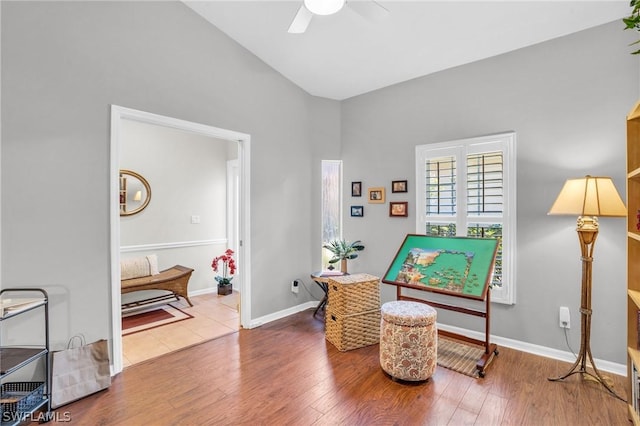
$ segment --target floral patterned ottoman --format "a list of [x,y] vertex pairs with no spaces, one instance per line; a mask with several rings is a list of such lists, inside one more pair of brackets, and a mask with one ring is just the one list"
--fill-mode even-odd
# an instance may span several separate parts
[[406,301],[391,301],[383,304],[381,308],[380,353],[380,363],[383,370],[395,379],[410,381],[420,381],[429,379],[435,370],[437,359],[437,334],[436,321],[437,313],[433,308],[423,303]]

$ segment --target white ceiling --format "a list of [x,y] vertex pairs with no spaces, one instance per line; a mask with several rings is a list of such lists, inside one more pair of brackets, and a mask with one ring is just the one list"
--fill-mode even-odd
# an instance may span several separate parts
[[[628,0],[588,1],[412,1],[382,0],[378,2],[390,11],[383,20],[367,20],[348,6],[332,16],[314,16],[305,34],[290,34],[286,31],[303,0],[279,1],[185,1],[187,5],[277,71],[312,95],[341,100],[404,81],[510,51],[622,18],[632,13]],[[625,27],[620,20],[620,31]]]

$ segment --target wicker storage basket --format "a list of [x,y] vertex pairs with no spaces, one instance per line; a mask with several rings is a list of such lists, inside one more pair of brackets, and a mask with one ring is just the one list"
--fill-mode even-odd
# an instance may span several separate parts
[[341,315],[329,308],[326,312],[325,317],[325,331],[326,339],[335,346],[340,351],[346,351],[379,343],[380,331],[380,310],[378,309],[353,314]]
[[345,315],[371,311],[380,309],[380,295],[379,286],[380,278],[369,274],[353,274],[333,277],[328,280],[328,306],[334,314]]

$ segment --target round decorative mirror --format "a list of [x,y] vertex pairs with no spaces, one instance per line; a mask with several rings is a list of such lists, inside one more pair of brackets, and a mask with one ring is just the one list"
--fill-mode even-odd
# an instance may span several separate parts
[[128,170],[121,169],[119,173],[119,182],[120,216],[126,216],[135,214],[141,212],[149,204],[151,197],[151,189],[149,184],[145,178],[138,173]]

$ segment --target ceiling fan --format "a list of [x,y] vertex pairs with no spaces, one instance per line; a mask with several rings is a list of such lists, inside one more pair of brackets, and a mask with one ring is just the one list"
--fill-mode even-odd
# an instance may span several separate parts
[[[347,2],[346,0],[303,0],[303,3],[298,10],[288,30],[289,33],[297,34],[304,33],[307,29],[314,15],[331,15],[337,13],[344,7]],[[375,20],[381,19],[388,14],[388,10],[374,0],[367,0],[365,1],[355,1],[349,2],[348,6],[361,15],[368,19]]]

